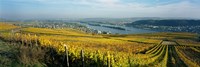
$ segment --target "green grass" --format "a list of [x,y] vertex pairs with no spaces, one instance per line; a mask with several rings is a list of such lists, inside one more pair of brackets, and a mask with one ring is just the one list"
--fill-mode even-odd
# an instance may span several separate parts
[[0,67],[28,67],[26,66],[31,67],[42,67],[46,66],[42,63],[37,62],[39,63],[30,64],[25,64],[21,63],[21,61],[19,59],[19,53],[18,55],[20,48],[19,50],[17,45],[19,44],[12,45],[15,43],[11,44],[7,43],[9,42],[4,42],[0,40]]
[[16,50],[12,50],[16,48],[12,46],[12,45],[2,41],[0,41],[0,67],[10,67],[14,66],[15,67],[19,66],[20,67],[20,65],[21,64],[17,63],[16,56],[15,58],[16,54],[15,56],[16,53]]

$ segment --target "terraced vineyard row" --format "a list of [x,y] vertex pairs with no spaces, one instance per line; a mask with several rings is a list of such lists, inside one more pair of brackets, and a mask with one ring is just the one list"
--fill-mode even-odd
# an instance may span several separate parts
[[[67,63],[68,63],[70,67],[78,67],[82,66],[89,67],[150,67],[199,67],[200,62],[200,47],[197,45],[183,45],[175,41],[171,41],[167,40],[165,41],[154,39],[149,39],[152,37],[146,38],[138,38],[143,36],[123,36],[125,37],[117,36],[113,37],[108,35],[109,36],[103,35],[95,35],[95,36],[88,34],[83,34],[78,32],[74,32],[70,30],[63,30],[59,29],[59,30],[50,29],[34,28],[30,28],[33,30],[29,31],[27,31],[31,29],[27,28],[24,28],[26,29],[21,32],[12,33],[8,32],[4,32],[0,33],[0,39],[3,41],[10,43],[16,43],[19,45],[12,45],[15,46],[22,46],[26,48],[34,49],[37,48],[41,48],[41,50],[45,50],[49,48],[48,55],[50,55],[50,60],[48,57],[44,59],[51,61],[49,62],[44,62],[47,64],[55,66],[67,66],[66,62]],[[38,31],[32,31],[34,30],[32,29],[36,30]],[[137,40],[137,38],[140,39],[141,40]],[[68,59],[65,58],[68,57]]]
[[[140,56],[137,61],[137,62],[134,63],[137,63],[140,59],[141,63],[143,62],[141,61],[145,62],[145,64],[138,64],[141,65],[145,66],[146,63],[146,67],[147,66],[152,66],[167,67],[165,66],[170,67],[189,67],[187,66],[192,67],[199,67],[200,53],[198,52],[198,48],[200,47],[195,46],[191,47],[193,46],[187,46],[175,44],[176,43],[172,41],[172,42],[167,45],[163,43],[164,44],[157,45],[151,49],[145,52],[147,53],[139,55],[137,56]],[[144,61],[149,61],[150,60],[153,62],[146,62]],[[162,41],[165,42],[167,41]],[[161,59],[158,58],[163,58]]]
[[199,56],[200,58],[200,53],[195,51],[196,50],[191,49],[195,47],[190,47],[180,46],[176,46],[176,50],[181,58],[183,61],[184,59],[184,61],[188,66],[195,67],[199,67],[200,66],[199,62],[200,64],[199,58],[200,60]]
[[[85,64],[89,64],[89,67],[92,64],[97,63],[97,65],[99,65],[98,63],[103,64],[103,66],[105,66],[109,65],[115,67],[118,66],[128,67],[129,66],[149,66],[168,67],[182,67],[193,66],[198,67],[200,58],[199,59],[200,53],[197,51],[199,51],[199,47],[183,46],[184,45],[170,44],[170,43],[167,45],[163,43],[167,41],[162,41],[160,44],[156,45],[152,48],[148,50],[144,53],[135,54],[119,53],[109,53],[111,52],[104,53],[100,52],[102,51],[93,52],[86,50],[85,49],[85,54],[84,56],[87,63]],[[33,37],[31,36],[33,35],[21,35],[27,37],[26,40],[21,41],[20,39],[16,39],[20,37],[14,37],[14,41],[12,38],[11,41],[16,42],[20,42],[23,44],[29,44],[27,45],[35,44],[39,44],[45,46],[50,46],[46,44],[48,44],[53,43],[51,44],[56,44],[56,42],[51,42],[47,40],[41,39],[37,40],[37,36]],[[80,59],[80,51],[82,50],[75,48],[77,47],[69,47],[69,54],[71,61],[70,61],[71,63],[76,62]],[[59,48],[56,50],[63,50],[62,43],[59,43],[62,45],[52,45],[52,47]],[[6,36],[1,36],[2,39],[9,41],[11,37],[8,35]],[[89,63],[87,62],[92,61],[92,60],[94,61]],[[16,36],[19,36],[19,34],[16,34]],[[108,63],[109,60],[109,64]],[[62,55],[62,52],[61,53]],[[73,59],[75,60],[72,60]]]

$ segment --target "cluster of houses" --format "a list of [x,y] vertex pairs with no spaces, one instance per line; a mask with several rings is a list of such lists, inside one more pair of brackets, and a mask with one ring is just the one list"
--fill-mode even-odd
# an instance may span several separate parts
[[49,23],[51,22],[45,22],[47,23],[44,22],[42,23],[28,24],[14,24],[16,25],[24,27],[30,27],[43,28],[58,29],[70,28],[74,29],[88,33],[101,34],[111,34],[111,32],[102,31],[89,28],[83,25],[78,24],[74,23],[51,23],[53,22]]
[[93,32],[97,34],[111,34],[111,32],[110,31],[106,32],[106,31],[94,30]]

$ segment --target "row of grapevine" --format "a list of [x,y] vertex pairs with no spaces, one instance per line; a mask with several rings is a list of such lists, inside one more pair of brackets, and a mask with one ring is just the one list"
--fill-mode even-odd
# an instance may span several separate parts
[[[166,53],[168,49],[167,46],[161,45],[163,46],[159,46],[162,47],[157,51],[157,55],[154,56],[154,54],[149,54],[139,55],[140,57],[134,58],[133,62],[134,61],[133,63],[136,65],[141,66],[153,66],[159,63],[163,60],[164,57],[166,57]],[[145,55],[146,58],[144,58]]]
[[200,49],[194,47],[190,47],[191,49],[200,53]]
[[[52,47],[57,50],[57,52],[63,55],[64,55],[65,50],[63,44],[64,46],[64,43],[53,40],[48,39],[31,34],[26,34],[14,33],[16,34],[8,33],[4,33],[0,35],[0,38],[6,41],[18,42],[22,44],[23,45],[27,45],[32,46],[36,44],[41,45],[39,46]],[[85,50],[84,53],[86,67],[88,65],[99,65],[99,67],[107,65],[114,66],[125,66],[129,65],[128,60],[128,55],[122,56],[125,54],[121,53],[111,53],[109,52],[105,53],[98,51],[92,51],[92,52],[89,50]],[[73,46],[68,46],[68,50],[71,64],[72,63],[76,63],[78,59],[79,61],[81,58],[80,51],[81,53],[82,48],[77,47]]]
[[187,56],[179,49],[184,48],[186,48],[181,46],[176,46],[175,49],[177,53],[181,58],[183,61],[184,59],[184,61],[188,66],[195,67],[199,67],[199,65],[193,61],[187,58]]
[[155,67],[167,67],[168,60],[169,56],[168,58],[169,52],[169,47],[167,46],[164,58],[159,64],[155,65]]
[[161,45],[159,45],[161,44],[157,45],[151,49],[146,52],[146,54],[147,54],[159,49]]
[[27,45],[32,46],[34,43],[34,45],[38,44],[38,36],[36,35],[26,34],[14,33],[16,34],[12,33],[1,33],[0,37],[4,40],[6,41],[15,42],[19,42],[23,44],[23,45]]
[[[159,63],[166,65],[166,59],[168,51],[168,46],[159,44],[148,51],[147,52],[146,54],[133,54],[131,53],[129,54],[121,52],[111,52],[93,51],[89,49],[85,49],[77,46],[69,45],[66,44],[68,49],[69,63],[74,65],[77,66],[81,66],[82,64],[81,60],[82,58],[81,51],[84,50],[84,56],[83,54],[84,60],[84,66],[94,66],[101,67],[105,66],[112,67],[121,67],[138,66],[150,66],[159,65]],[[38,45],[46,47],[52,47],[61,55],[65,55],[65,48],[64,43],[59,41],[50,39],[43,37],[38,36],[34,34],[26,34],[14,33],[16,34],[8,33],[4,33],[0,35],[0,39],[1,38],[6,41],[18,42],[24,45],[32,46],[34,45]],[[164,57],[164,61],[163,59]]]

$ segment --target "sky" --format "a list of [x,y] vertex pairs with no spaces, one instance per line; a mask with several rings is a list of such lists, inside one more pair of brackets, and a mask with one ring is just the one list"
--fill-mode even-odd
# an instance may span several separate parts
[[79,18],[123,18],[142,17],[175,17],[194,18],[200,18],[200,0],[0,0],[0,18],[30,18]]

